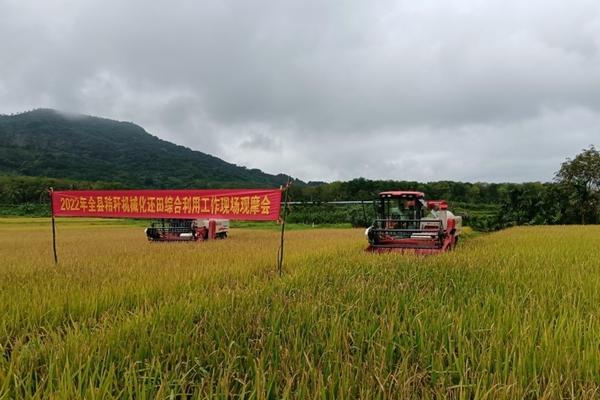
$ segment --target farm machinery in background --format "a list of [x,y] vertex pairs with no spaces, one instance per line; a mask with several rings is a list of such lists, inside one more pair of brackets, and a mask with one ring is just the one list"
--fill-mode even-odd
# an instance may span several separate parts
[[[447,202],[443,200],[434,200],[426,201],[424,193],[416,191],[388,191],[380,193],[374,202],[376,218],[365,231],[369,244],[365,251],[377,253],[397,252],[402,253],[433,254],[453,249],[458,242],[462,226],[462,218],[453,214],[448,208]],[[226,238],[229,230],[229,220],[221,219],[162,219],[153,221],[145,231],[148,241],[200,241]],[[365,201],[332,201],[322,203],[288,202],[287,205],[302,204],[362,205],[364,210]]]
[[424,201],[424,193],[413,191],[388,191],[380,193],[375,203],[377,218],[365,232],[369,243],[366,251],[381,253],[390,252],[408,252],[418,254],[433,254],[453,249],[458,241],[462,226],[462,218],[449,211],[447,202],[443,200]]
[[229,220],[221,219],[162,219],[152,221],[151,225],[144,230],[149,241],[202,241],[216,239],[226,239],[229,229]]
[[[444,200],[434,200],[426,201],[424,193],[416,191],[387,191],[379,193],[374,202],[376,218],[365,231],[369,244],[365,251],[376,253],[386,253],[390,252],[424,254],[434,254],[453,249],[458,242],[462,227],[462,217],[454,215],[448,208],[448,203]],[[319,205],[324,204],[345,206],[352,205],[362,205],[365,221],[367,217],[365,206],[369,201],[360,200],[356,201],[305,202],[288,202],[287,205]]]

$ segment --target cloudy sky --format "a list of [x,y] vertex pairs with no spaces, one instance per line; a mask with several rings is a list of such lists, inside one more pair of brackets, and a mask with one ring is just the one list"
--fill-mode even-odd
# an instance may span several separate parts
[[284,172],[306,180],[333,180],[357,177],[421,180],[508,181],[550,180],[561,161],[591,144],[600,145],[600,2],[596,0],[425,0],[383,1],[261,0],[251,1],[209,0],[169,1],[157,0],[0,0],[0,114],[45,107],[135,122],[157,136],[240,164],[274,173]]

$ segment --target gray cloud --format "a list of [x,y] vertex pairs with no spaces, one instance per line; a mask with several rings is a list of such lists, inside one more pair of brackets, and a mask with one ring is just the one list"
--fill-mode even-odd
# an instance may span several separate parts
[[43,106],[137,122],[157,136],[252,167],[274,173],[285,172],[304,179],[332,180],[358,177],[434,180],[440,179],[510,181],[549,180],[561,161],[600,138],[600,3],[584,0],[481,1],[469,0],[436,1],[324,2],[314,0],[237,2],[229,1],[84,1],[50,0],[45,2],[0,0],[0,112],[14,112]]
[[260,133],[253,132],[249,134],[247,138],[242,141],[239,145],[240,149],[256,150],[261,151],[267,151],[271,152],[276,151],[281,151],[282,147],[279,139]]

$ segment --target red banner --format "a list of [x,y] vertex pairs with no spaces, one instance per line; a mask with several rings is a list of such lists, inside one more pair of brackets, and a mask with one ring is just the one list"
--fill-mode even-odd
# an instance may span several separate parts
[[234,220],[278,220],[280,212],[282,191],[278,189],[257,190],[251,189],[217,189],[213,190],[101,190],[79,191],[52,191],[53,211],[54,215],[60,217],[106,217],[129,218],[178,218],[185,219],[208,218],[220,218]]

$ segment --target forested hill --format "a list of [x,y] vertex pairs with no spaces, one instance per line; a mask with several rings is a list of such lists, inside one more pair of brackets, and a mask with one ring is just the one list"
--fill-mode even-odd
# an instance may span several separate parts
[[81,115],[69,116],[50,109],[39,109],[16,115],[0,115],[0,175],[19,175],[52,177],[88,181],[116,182],[131,187],[175,187],[179,188],[194,187],[231,187],[254,186],[268,187],[279,186],[287,181],[287,176],[267,174],[257,169],[249,169],[232,164],[210,155],[168,142],[151,135],[141,127],[132,123]]

